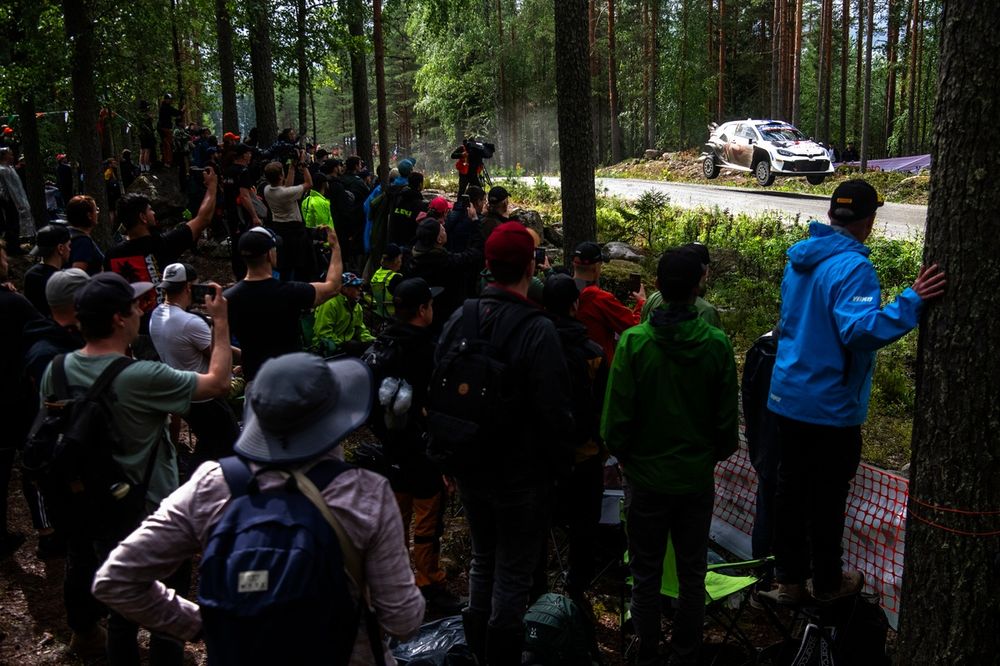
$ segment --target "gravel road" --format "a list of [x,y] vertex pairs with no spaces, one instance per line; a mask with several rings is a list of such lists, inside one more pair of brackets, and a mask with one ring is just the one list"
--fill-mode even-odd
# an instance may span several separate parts
[[[760,212],[768,210],[777,210],[793,218],[800,215],[803,220],[813,218],[825,221],[829,197],[777,192],[764,192],[730,187],[633,179],[599,178],[595,181],[600,192],[630,200],[636,199],[644,192],[651,189],[667,193],[672,204],[688,208],[717,206],[731,211]],[[924,233],[927,211],[926,206],[886,203],[879,211],[876,221],[876,230],[891,238],[912,238]],[[552,186],[559,187],[559,177],[545,177],[543,181]],[[526,183],[534,182],[534,178],[523,178]]]

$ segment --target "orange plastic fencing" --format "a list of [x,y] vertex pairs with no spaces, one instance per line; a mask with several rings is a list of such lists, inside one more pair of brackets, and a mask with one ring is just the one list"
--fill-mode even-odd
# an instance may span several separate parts
[[[843,543],[845,564],[850,568],[861,571],[865,576],[867,590],[878,594],[891,626],[897,627],[902,579],[908,482],[906,478],[862,463],[853,482],[847,505]],[[723,546],[742,557],[750,557],[750,538],[755,510],[757,478],[750,462],[744,443],[736,453],[716,466],[716,500],[713,525],[713,537]]]

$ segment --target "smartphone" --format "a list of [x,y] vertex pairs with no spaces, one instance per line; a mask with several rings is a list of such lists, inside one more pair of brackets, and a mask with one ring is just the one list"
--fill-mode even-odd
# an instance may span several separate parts
[[196,284],[192,286],[192,303],[201,305],[204,304],[208,295],[214,294],[215,290],[212,285],[204,284]]
[[467,209],[470,204],[470,199],[468,195],[463,194],[459,197],[457,202],[461,209]]
[[535,258],[536,264],[540,267],[545,263],[546,259],[546,254],[544,248],[535,248]]
[[635,293],[639,291],[642,287],[641,278],[641,273],[629,273],[629,289],[630,293]]

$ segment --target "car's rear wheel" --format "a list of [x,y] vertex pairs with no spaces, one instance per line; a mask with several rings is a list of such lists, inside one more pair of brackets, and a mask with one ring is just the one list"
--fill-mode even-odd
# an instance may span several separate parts
[[720,167],[718,164],[714,155],[708,155],[703,160],[703,175],[709,180],[716,178],[720,172]]
[[821,185],[825,181],[826,175],[811,175],[806,177],[809,184],[814,185]]
[[772,172],[769,160],[763,159],[757,163],[754,169],[755,176],[757,183],[761,186],[770,186],[775,181],[775,176]]

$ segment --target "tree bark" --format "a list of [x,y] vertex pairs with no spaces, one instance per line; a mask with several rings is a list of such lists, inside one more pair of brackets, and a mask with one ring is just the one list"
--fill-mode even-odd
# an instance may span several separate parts
[[650,21],[649,16],[649,0],[642,0],[641,4],[642,36],[642,74],[643,78],[642,93],[643,137],[646,144],[645,148],[651,148],[653,144],[649,141],[650,131],[650,87],[651,81],[649,64],[651,55],[649,28]]
[[918,83],[916,74],[917,68],[917,53],[919,49],[918,25],[919,17],[919,5],[918,0],[912,0],[908,32],[909,52],[908,57],[907,92],[908,96],[906,126],[906,148],[907,154],[912,154],[914,145],[915,96]]
[[620,124],[618,103],[616,42],[615,27],[615,0],[607,0],[608,16],[608,59],[609,105],[611,136],[611,159],[614,164],[621,162],[623,156],[622,133]]
[[66,35],[71,49],[70,63],[73,98],[73,131],[80,149],[80,166],[84,174],[84,191],[95,199],[100,210],[100,222],[94,230],[95,240],[105,248],[111,244],[111,230],[108,221],[108,209],[104,184],[100,170],[101,154],[98,136],[95,130],[100,108],[97,98],[93,73],[96,67],[95,38],[94,34],[95,12],[94,0],[62,0]]
[[596,239],[596,203],[594,173],[594,160],[589,113],[590,79],[587,67],[587,0],[553,0],[555,25],[560,26],[555,35],[555,53],[561,199],[564,224],[564,259],[568,264],[573,250],[580,242]]
[[824,111],[824,93],[826,86],[826,60],[827,8],[828,0],[822,0],[820,7],[819,36],[817,52],[818,58],[817,69],[816,110],[813,134],[817,141],[823,141],[822,126]]
[[233,48],[232,21],[227,0],[216,0],[215,6],[216,12],[217,46],[220,71],[220,81],[222,96],[222,132],[240,133],[237,105],[237,99],[235,79],[235,66]]
[[896,98],[896,75],[897,45],[899,33],[899,19],[896,13],[896,5],[893,0],[888,0],[888,30],[886,47],[887,51],[887,73],[885,105],[886,113],[885,123],[886,155],[890,155],[890,141],[894,130]]
[[798,126],[800,118],[801,104],[800,105],[801,75],[802,35],[803,0],[796,0],[795,28],[793,77],[792,114],[792,124]]
[[[599,69],[597,49],[597,22],[595,0],[588,0],[588,57],[592,87],[596,83],[599,73]],[[601,151],[602,141],[600,130],[600,98],[592,91],[590,103],[591,112],[592,140],[596,154],[600,155]]]
[[780,49],[780,34],[781,8],[782,0],[774,0],[772,12],[771,33],[770,91],[770,117],[774,118],[778,117],[781,104],[781,85],[779,77]]
[[839,142],[841,151],[846,147],[847,137],[847,91],[848,65],[850,45],[850,0],[843,0],[842,6],[841,25],[842,32],[841,39],[841,47],[840,100],[839,117],[840,129]]
[[176,15],[177,7],[177,0],[171,0],[171,25],[173,56],[175,69],[177,92],[180,108],[184,107],[186,98],[183,83],[183,71],[179,37],[178,35]]
[[826,0],[826,20],[824,24],[824,85],[822,93],[824,100],[824,110],[821,133],[824,142],[829,143],[831,139],[830,132],[830,126],[832,87],[832,45],[833,23],[833,0]]
[[647,148],[657,148],[658,131],[657,114],[658,106],[657,102],[658,90],[659,65],[660,61],[659,54],[660,50],[659,35],[659,22],[661,7],[661,0],[648,0],[650,8],[650,54],[648,60],[648,65],[650,73],[650,84],[648,94],[648,102],[650,109],[650,123],[647,135]]
[[1000,421],[1000,402],[995,399],[1000,360],[991,352],[1000,342],[995,316],[1000,303],[1000,239],[993,224],[1000,215],[1000,192],[995,175],[1000,167],[1000,126],[983,120],[1000,115],[1000,90],[994,78],[1000,66],[1000,18],[994,0],[944,1],[939,26],[940,54],[932,152],[934,157],[924,253],[926,263],[939,262],[948,272],[947,294],[924,313],[918,348],[916,393],[900,630],[897,651],[899,664],[993,664],[1000,649],[1000,579],[997,575],[997,554],[1000,550],[1000,442],[992,425]]
[[340,7],[347,21],[348,30],[351,38],[349,52],[351,67],[352,94],[356,153],[369,165],[372,161],[372,135],[370,119],[371,115],[365,54],[364,11],[362,0],[340,0]]
[[864,100],[860,160],[861,171],[865,172],[867,168],[867,163],[870,147],[871,88],[872,68],[872,55],[874,20],[874,10],[875,0],[868,0],[868,17],[867,21],[865,75]]
[[859,143],[861,134],[861,111],[863,107],[863,88],[862,84],[863,60],[863,47],[865,30],[866,0],[857,0],[858,13],[858,21],[856,53],[855,85],[853,127],[853,140]]
[[382,0],[373,0],[373,36],[376,85],[377,126],[379,149],[378,177],[384,188],[388,185],[388,179],[390,155],[389,147],[385,73],[384,61],[385,57],[382,15]]
[[48,218],[44,187],[44,178],[45,170],[40,150],[38,123],[35,115],[36,109],[34,98],[32,94],[25,94],[15,105],[19,119],[20,130],[26,166],[26,193],[30,207],[35,230],[47,224]]
[[272,61],[272,50],[270,34],[270,24],[271,20],[268,0],[252,0],[248,5],[251,71],[253,86],[254,102],[259,143],[262,148],[270,146],[277,139],[278,127],[274,94],[274,77]]
[[309,74],[306,56],[306,44],[307,40],[306,25],[307,12],[305,0],[297,0],[296,7],[296,54],[298,81],[298,135],[303,138],[308,130],[308,110]]
[[717,83],[716,116],[720,122],[724,119],[725,103],[724,87],[725,81],[725,8],[725,0],[719,0],[718,17],[718,56]]
[[[687,67],[680,67],[680,75],[678,109],[679,113],[678,134],[678,147],[682,149],[688,147],[687,119]],[[681,11],[681,63],[688,63],[689,0],[682,0]]]

